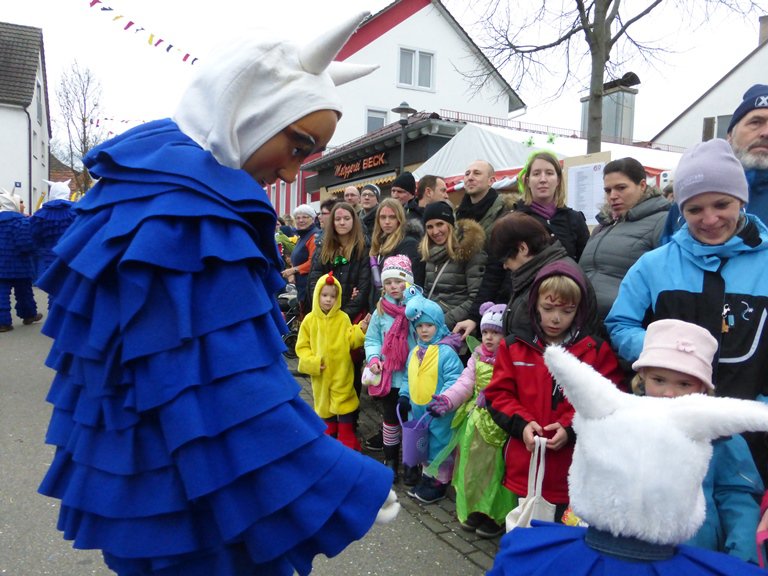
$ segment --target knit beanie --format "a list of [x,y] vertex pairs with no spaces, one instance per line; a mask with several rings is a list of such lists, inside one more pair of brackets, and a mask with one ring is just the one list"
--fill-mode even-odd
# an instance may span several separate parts
[[704,383],[707,388],[714,390],[712,379],[712,363],[718,344],[710,332],[701,326],[675,319],[666,319],[652,322],[647,328],[642,351],[637,361],[633,362],[632,369],[636,371],[646,367],[664,368],[680,372],[698,379]]
[[416,190],[416,185],[415,178],[411,172],[404,171],[395,179],[391,186],[400,188],[405,190],[411,194],[415,196]]
[[333,28],[309,43],[299,46],[285,39],[267,38],[261,34],[250,34],[207,58],[181,99],[173,118],[181,131],[214,156],[221,165],[236,169],[242,168],[250,156],[266,142],[288,126],[311,113],[322,110],[331,110],[341,114],[342,104],[337,86],[371,72],[378,67],[332,61],[368,13],[361,12],[341,19]]
[[302,204],[294,208],[292,215],[294,218],[298,215],[305,215],[310,217],[314,219],[318,216],[315,210],[311,205],[307,204]]
[[385,280],[393,278],[399,279],[412,284],[414,280],[413,277],[411,262],[407,256],[401,255],[395,255],[385,259],[382,266],[381,275],[382,284]]
[[380,188],[375,184],[370,183],[372,184],[367,184],[362,187],[361,192],[361,193],[367,190],[368,190],[372,191],[375,195],[377,199],[380,197]]
[[753,110],[759,108],[768,108],[768,85],[759,84],[755,84],[745,92],[741,103],[734,112],[726,133],[730,134],[735,125],[747,114]]
[[482,316],[480,324],[481,332],[487,330],[498,332],[503,334],[504,330],[503,329],[502,320],[506,307],[504,304],[495,304],[492,302],[485,302],[480,307],[479,311]]
[[729,143],[722,139],[713,139],[695,145],[687,150],[681,158],[675,173],[675,182],[674,186],[675,200],[682,212],[684,203],[695,196],[705,193],[714,192],[730,195],[746,203],[748,202],[748,186],[743,167],[735,156]]
[[454,226],[455,222],[455,218],[453,208],[448,202],[442,201],[434,202],[427,205],[424,210],[422,220],[425,225],[429,220],[441,220],[449,223]]

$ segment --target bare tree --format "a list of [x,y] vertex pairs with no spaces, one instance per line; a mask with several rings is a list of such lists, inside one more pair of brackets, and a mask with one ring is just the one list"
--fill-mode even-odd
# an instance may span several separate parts
[[106,132],[101,126],[100,115],[101,84],[89,68],[81,68],[75,60],[69,70],[62,75],[56,94],[61,116],[60,122],[54,124],[66,135],[57,134],[55,149],[67,159],[67,163],[73,170],[73,177],[82,195],[92,186],[92,180],[87,170],[83,168],[82,159],[91,149],[107,139]]
[[[525,3],[502,0],[490,0],[485,6],[481,20],[483,29],[489,40],[484,50],[499,68],[510,71],[515,80],[513,84],[518,89],[524,79],[538,81],[542,73],[559,76],[562,80],[552,97],[559,96],[574,75],[578,74],[578,61],[588,57],[590,67],[587,136],[587,153],[597,152],[601,149],[603,89],[606,74],[616,77],[619,66],[629,57],[639,55],[647,60],[655,59],[667,50],[650,42],[643,42],[631,36],[628,29],[662,4],[663,0],[634,1],[631,8],[620,0],[540,0],[535,9],[525,14]],[[752,0],[672,0],[673,4],[684,14],[697,10],[703,23],[714,9],[721,7],[746,16],[760,7]],[[484,74],[480,73],[472,77],[475,82],[482,82]],[[558,70],[552,71],[555,62]],[[514,4],[514,13],[509,7]]]

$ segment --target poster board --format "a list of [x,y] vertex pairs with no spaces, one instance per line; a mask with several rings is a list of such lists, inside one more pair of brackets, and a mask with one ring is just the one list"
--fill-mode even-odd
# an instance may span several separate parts
[[602,172],[604,167],[611,159],[611,151],[603,151],[595,153],[570,157],[563,161],[564,182],[566,193],[566,204],[575,210],[583,212],[586,218],[587,224],[591,227],[597,224],[596,217],[600,208],[604,203],[603,176]]

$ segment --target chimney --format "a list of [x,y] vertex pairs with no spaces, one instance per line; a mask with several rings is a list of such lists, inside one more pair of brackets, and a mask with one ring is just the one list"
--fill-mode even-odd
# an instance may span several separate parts
[[768,15],[764,15],[759,17],[759,41],[758,46],[768,42]]

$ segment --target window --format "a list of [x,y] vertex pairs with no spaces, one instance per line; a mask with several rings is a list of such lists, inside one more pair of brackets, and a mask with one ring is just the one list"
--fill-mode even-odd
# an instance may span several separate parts
[[727,137],[727,130],[732,118],[732,115],[719,115],[717,118],[717,131],[716,136],[717,138],[726,139]]
[[381,110],[367,109],[367,128],[366,133],[374,132],[382,128],[387,122],[387,113],[385,110]]
[[433,89],[433,66],[434,54],[417,50],[400,48],[399,85],[428,90]]
[[36,84],[36,97],[37,119],[38,123],[42,125],[43,117],[43,104],[41,84],[38,81]]

